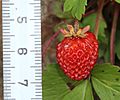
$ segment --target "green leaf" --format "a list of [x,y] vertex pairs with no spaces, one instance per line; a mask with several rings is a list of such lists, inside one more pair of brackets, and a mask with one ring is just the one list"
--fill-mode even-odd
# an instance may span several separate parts
[[[43,85],[42,83],[43,87],[43,100],[93,100],[93,97],[91,85],[89,80],[79,81],[74,81],[70,79],[60,70],[59,65],[55,64],[51,64],[47,66],[47,70],[43,71]],[[68,87],[67,83],[71,83],[71,85],[69,86],[73,87],[72,90]]]
[[[97,13],[92,13],[94,14],[91,14],[83,19],[82,23],[85,25],[83,26],[90,25],[90,31],[93,32],[94,32],[96,20]],[[100,40],[102,37],[105,37],[105,28],[107,28],[107,25],[103,17],[101,15],[100,20],[99,29],[98,33],[99,37]]]
[[87,0],[65,0],[64,7],[64,11],[67,12],[71,12],[71,13],[73,17],[78,19],[79,21],[82,17],[82,14],[86,13],[85,12],[85,7],[87,4]]
[[120,98],[120,68],[117,66],[116,66],[109,64],[103,64],[99,65],[96,65],[92,71],[92,75],[91,79],[92,79],[93,86],[96,92],[100,98],[102,100],[119,100]]
[[70,92],[70,90],[66,84],[65,80],[63,79],[65,79],[65,75],[63,75],[60,71],[60,69],[59,69],[57,64],[52,64],[47,66],[47,70],[43,71],[43,100],[62,100],[63,97],[69,92]]
[[83,81],[76,87],[68,94],[65,96],[63,100],[94,100],[93,97],[91,85],[89,80],[85,80]]
[[120,0],[114,0],[118,3],[120,3]]

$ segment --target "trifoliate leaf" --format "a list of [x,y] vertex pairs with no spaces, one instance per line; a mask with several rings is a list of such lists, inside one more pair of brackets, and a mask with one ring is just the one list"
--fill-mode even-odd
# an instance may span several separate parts
[[71,13],[73,17],[78,19],[79,21],[82,17],[82,14],[86,13],[85,12],[85,7],[87,4],[87,0],[65,0],[64,7],[64,11],[67,12],[71,12]]
[[63,100],[94,100],[93,97],[91,85],[89,80],[85,80],[83,81],[77,86],[68,94],[65,96]]
[[92,79],[93,86],[97,94],[100,98],[100,100],[119,100],[120,98],[120,68],[117,66],[116,66],[109,64],[103,64],[99,65],[96,65],[92,71],[92,75],[91,79]]
[[56,64],[52,64],[48,66],[47,67],[46,71],[43,71],[43,100],[62,100],[63,97],[69,92],[70,92],[70,90],[67,85],[65,81],[64,80],[65,77],[63,76],[61,76],[60,69],[58,69],[58,65]]
[[120,4],[120,0],[115,0],[116,2]]

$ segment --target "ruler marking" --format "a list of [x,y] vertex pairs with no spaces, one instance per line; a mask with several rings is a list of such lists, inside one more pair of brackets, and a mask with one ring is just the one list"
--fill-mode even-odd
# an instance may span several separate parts
[[3,35],[3,37],[14,37],[16,35]]
[[5,88],[10,88],[12,87],[7,85]]
[[5,5],[14,5],[14,3],[2,3],[3,7]]
[[10,82],[12,80],[9,79],[7,79],[2,81],[6,82]]
[[32,68],[39,68],[41,66],[29,66]]
[[16,84],[14,82],[12,83],[3,83],[8,85],[9,84],[13,84],[11,85]]
[[33,25],[36,27],[40,27],[40,25]]
[[42,52],[39,50],[30,50],[30,52]]
[[33,0],[36,1],[40,1],[38,0]]
[[35,12],[33,13],[39,15],[40,12]]
[[42,47],[35,47],[35,49],[40,49]]
[[9,50],[7,49],[12,49],[10,48],[3,48],[3,50],[5,49]]
[[6,46],[7,46],[7,47],[11,45],[9,44],[4,44],[3,47]]
[[8,13],[2,13],[2,15],[9,15],[11,13],[6,12]]
[[4,92],[4,94],[11,94],[11,92]]
[[4,26],[6,24],[7,25],[11,23],[9,22],[3,22]]
[[29,36],[39,36],[41,34],[32,34]]
[[10,18],[10,16],[8,14],[7,16],[3,15],[2,17],[6,18]]
[[31,98],[31,100],[42,100],[42,96],[41,98]]
[[8,41],[3,41],[3,43],[10,43],[12,41],[10,41],[6,40]]
[[10,67],[11,66],[8,67],[6,65],[4,68],[9,69],[13,68],[11,69],[16,68],[14,66]]
[[3,60],[3,62],[11,62],[11,60]]
[[40,8],[41,9],[40,5],[41,6],[40,4],[37,5],[32,5],[36,8]]
[[3,63],[4,66],[8,65],[12,65],[9,63],[4,63],[6,64]]
[[8,9],[4,9],[1,11],[11,11]]
[[31,82],[31,84],[41,84],[41,82]]
[[5,76],[7,75],[4,76],[3,74],[4,78],[11,78],[11,76]]
[[10,29],[4,29],[3,27],[3,33],[6,33],[4,32],[10,33],[7,31],[10,31]]
[[34,60],[37,61],[38,61],[38,62],[42,60],[38,59]]
[[42,16],[36,15],[34,17],[40,18]]
[[34,11],[40,11],[40,9],[34,9]]
[[35,20],[41,20],[39,19],[29,19],[34,21]]
[[28,3],[31,5],[39,5],[41,3]]
[[7,31],[6,33],[3,28],[3,33],[9,34],[10,32]]
[[2,6],[3,10],[5,8],[11,8],[8,6]]
[[3,99],[6,100],[17,100],[14,98],[10,98],[8,99]]
[[10,59],[12,57],[3,57],[3,61],[5,59]]
[[[16,11],[14,10],[15,8],[10,6],[15,5],[16,2],[15,1],[11,2],[10,0],[2,0],[2,16],[3,20],[2,20],[3,38],[3,75],[4,83],[3,81],[4,87],[4,100],[17,100],[17,97],[13,97],[15,96],[14,94],[19,93],[19,90],[15,92],[17,93],[12,94],[14,93],[11,91],[14,90],[14,86],[17,86],[16,81],[13,82],[12,79],[16,78],[13,71],[16,71],[19,66],[13,65],[17,63],[16,61],[14,64],[14,61],[19,60],[19,58],[14,59],[14,55],[17,56],[14,54],[16,51],[16,49],[14,49],[14,44],[15,42],[13,42],[17,37],[16,35],[20,32],[19,27],[17,31],[17,29],[18,25],[14,26],[13,22],[16,20],[14,19],[15,18],[17,18],[16,13],[19,13],[19,10],[18,11],[16,7],[17,12],[13,12]],[[28,51],[33,52],[34,56],[33,56],[32,54],[30,57],[34,57],[33,62],[35,62],[31,65],[34,65],[29,67],[30,68],[38,68],[42,69],[42,63],[38,63],[41,62],[42,56],[39,55],[41,54],[41,41],[39,41],[41,38],[40,39],[41,30],[41,19],[40,13],[41,7],[40,2],[42,1],[38,0],[33,0],[34,2],[29,3],[29,2],[25,2],[23,3],[28,3],[31,5],[26,4],[28,5],[33,11],[30,12],[32,17],[29,20],[34,24],[31,24],[31,30],[35,30],[33,32],[35,33],[27,35],[32,37],[30,37],[30,39],[32,38],[36,40],[33,41],[33,45],[35,46],[33,50],[31,48],[30,50],[27,48]],[[42,75],[42,70],[35,69],[34,71],[34,75],[37,76],[37,75],[41,76],[41,77],[35,77],[35,83],[30,83],[33,84],[34,88],[35,92],[34,90],[33,96],[29,97],[29,100],[42,100],[42,92],[37,91],[42,89],[42,81],[41,79]],[[28,15],[24,16],[20,16],[19,21],[19,22],[23,21],[23,23],[15,23],[15,24],[19,24],[19,26],[25,26],[26,30],[25,29],[25,33],[27,30],[26,26],[27,28],[28,23],[25,23],[27,25],[24,25],[24,18]],[[14,13],[14,18],[12,16],[12,19],[11,17],[12,13]],[[20,58],[20,61],[22,61],[21,56],[18,55]],[[41,57],[37,59],[35,56],[39,56]],[[15,27],[15,30],[14,30],[10,27]],[[16,42],[18,42],[20,42],[19,38]],[[26,100],[28,100],[28,96],[27,95]],[[24,12],[27,11],[25,8]],[[33,7],[31,8],[30,6],[32,5]],[[21,0],[20,2],[24,2],[23,1]],[[22,38],[23,37],[18,37],[20,38]],[[24,31],[21,32],[24,33]],[[28,52],[27,55],[29,55]],[[30,93],[26,94],[29,95],[29,94]],[[27,47],[22,47],[25,48]],[[25,49],[20,49],[23,50]],[[22,8],[18,8],[20,9]],[[12,50],[11,48],[12,46]],[[17,49],[19,49],[18,47]],[[30,88],[29,86],[28,88]],[[10,34],[11,33],[13,34]],[[27,60],[27,57],[26,58]]]
[[3,18],[3,21],[14,21],[14,19],[11,19]]
[[2,51],[5,52],[16,52],[14,50],[12,51]]
[[8,38],[3,38],[3,40],[10,40],[10,38],[6,37]]

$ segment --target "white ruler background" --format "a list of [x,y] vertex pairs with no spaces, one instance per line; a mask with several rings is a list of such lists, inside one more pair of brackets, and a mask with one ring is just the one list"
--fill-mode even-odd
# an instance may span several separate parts
[[4,96],[4,100],[42,100],[42,63],[41,44],[41,1],[39,0],[2,0],[2,20],[3,40],[3,74]]

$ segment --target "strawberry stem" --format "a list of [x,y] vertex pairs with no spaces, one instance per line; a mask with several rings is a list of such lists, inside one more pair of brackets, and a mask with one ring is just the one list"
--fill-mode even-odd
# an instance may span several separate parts
[[102,17],[102,12],[104,4],[104,0],[99,0],[98,5],[99,3],[98,8],[98,13],[97,14],[95,26],[94,33],[96,36],[97,39],[98,37],[99,26],[101,15]]
[[115,8],[113,20],[112,27],[110,41],[111,39],[110,44],[110,60],[113,65],[115,62],[115,53],[114,49],[115,45],[115,36],[117,24],[119,13],[119,5],[115,3]]
[[78,20],[75,20],[74,27],[75,34],[79,29],[79,24]]

